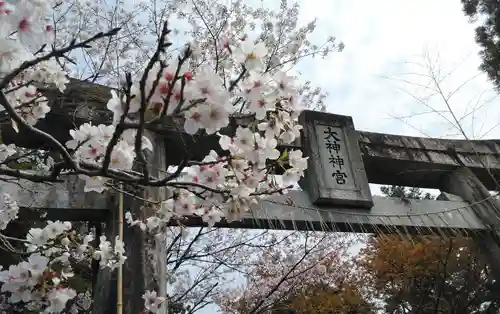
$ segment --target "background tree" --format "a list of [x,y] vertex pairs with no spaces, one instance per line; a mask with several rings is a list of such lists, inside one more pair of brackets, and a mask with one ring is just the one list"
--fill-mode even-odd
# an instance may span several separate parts
[[489,78],[498,89],[500,86],[500,17],[500,4],[498,1],[482,0],[461,0],[464,12],[473,22],[479,21],[480,25],[476,27],[476,41],[481,48],[480,55],[482,62],[480,66],[481,70],[487,73]]
[[[445,313],[472,313],[480,309],[482,304],[488,301],[488,308],[483,310],[494,311],[500,307],[500,300],[492,288],[488,268],[471,238],[460,236],[456,237],[428,236],[413,236],[409,239],[396,235],[382,235],[380,236],[370,236],[366,245],[355,259],[362,275],[358,278],[371,297],[383,301],[385,313],[401,314],[406,313],[422,313],[426,314]],[[400,197],[403,192],[405,198],[415,198],[430,197],[418,189],[401,187],[384,187],[382,190],[385,195]]]
[[[352,283],[348,283],[344,281],[338,284],[335,288],[327,284],[318,284],[311,286],[305,286],[301,291],[285,300],[274,307],[272,314],[283,314],[290,313],[317,314],[368,314],[375,313],[374,306],[365,300],[358,286]],[[343,266],[348,267],[345,263]]]
[[294,309],[298,313],[369,313],[371,306],[362,296],[357,288],[349,283],[350,277],[350,269],[347,265],[351,247],[359,244],[360,238],[340,233],[326,234],[313,232],[304,234],[303,240],[288,243],[286,248],[268,250],[258,257],[255,265],[247,275],[242,285],[228,289],[218,301],[220,306],[224,313],[252,314],[257,313],[285,313]]

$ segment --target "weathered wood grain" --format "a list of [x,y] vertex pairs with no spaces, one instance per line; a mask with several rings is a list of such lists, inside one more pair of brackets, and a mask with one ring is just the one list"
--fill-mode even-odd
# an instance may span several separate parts
[[[307,230],[345,232],[378,233],[423,234],[440,234],[440,232],[451,234],[458,231],[483,231],[487,228],[472,212],[468,203],[460,200],[449,201],[429,200],[415,200],[403,201],[399,198],[390,198],[377,196],[373,196],[374,206],[371,210],[322,206],[314,205],[309,198],[307,193],[302,191],[290,191],[287,196],[273,196],[255,205],[242,221],[222,222],[215,225],[219,227],[236,228],[292,230]],[[186,219],[181,223],[187,226],[194,226],[207,225],[200,219],[192,217]],[[173,225],[177,224],[172,220]]]
[[76,177],[71,177],[63,183],[36,183],[22,179],[10,182],[0,181],[0,195],[9,194],[19,202],[20,206],[30,208],[59,208],[102,209],[106,208],[106,193],[84,192],[84,182]]
[[[369,182],[381,184],[439,188],[442,175],[464,166],[469,167],[488,189],[493,190],[499,187],[497,181],[500,177],[500,140],[484,140],[472,141],[440,139],[404,136],[357,131],[359,135],[359,146]],[[63,143],[70,139],[69,130],[87,121],[98,123],[111,121],[111,113],[105,107],[110,94],[110,89],[104,86],[76,80],[72,80],[65,94],[50,89],[44,91],[52,102],[52,111],[36,126],[50,134]],[[183,122],[166,118],[152,129],[164,137],[166,149],[166,164],[171,165],[179,164],[184,158],[200,161],[212,148],[223,154],[218,145],[218,137],[205,135],[193,136],[181,132]],[[22,130],[17,134],[8,123],[2,123],[1,129],[3,143],[15,143],[20,146],[31,148],[51,148],[49,144],[39,137]],[[239,116],[233,118],[229,127],[221,132],[228,134],[233,133],[238,125],[248,125],[252,118]],[[290,147],[301,148],[300,139]]]

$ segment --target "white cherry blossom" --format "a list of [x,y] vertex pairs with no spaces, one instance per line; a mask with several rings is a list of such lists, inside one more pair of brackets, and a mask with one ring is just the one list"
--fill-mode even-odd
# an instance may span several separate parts
[[289,97],[289,96],[294,94],[295,92],[294,82],[293,77],[287,76],[286,72],[280,71],[275,75],[274,79],[276,83],[276,86],[279,92],[279,95],[285,97]]
[[235,61],[241,63],[245,64],[246,68],[250,70],[263,68],[264,66],[262,59],[267,53],[267,49],[264,43],[262,42],[255,44],[252,40],[247,39],[242,41],[240,45],[239,49],[236,49],[234,57]]
[[[303,96],[294,79],[279,69],[280,63],[298,57],[310,26],[287,37],[282,49],[268,53],[278,40],[272,32],[283,26],[268,20],[257,33],[259,43],[249,39],[255,34],[241,35],[242,31],[254,31],[259,28],[243,19],[229,21],[209,46],[200,36],[204,32],[194,32],[195,38],[177,53],[169,49],[162,52],[145,78],[144,87],[141,82],[146,61],[136,56],[141,67],[124,71],[115,67],[114,62],[124,64],[119,47],[124,49],[123,58],[132,50],[116,42],[116,57],[103,56],[99,74],[119,74],[111,82],[124,82],[124,73],[131,72],[131,90],[128,96],[122,84],[111,91],[104,103],[113,116],[112,120],[96,125],[85,123],[69,131],[70,140],[62,144],[69,150],[60,154],[68,163],[60,173],[53,171],[58,161],[46,165],[44,174],[54,174],[54,179],[76,176],[84,182],[84,192],[102,192],[123,180],[117,174],[128,177],[140,176],[133,166],[145,149],[152,151],[155,147],[144,135],[140,152],[135,149],[138,130],[148,132],[152,126],[149,121],[161,122],[165,119],[180,122],[178,127],[188,134],[218,135],[220,144],[199,162],[190,161],[177,177],[161,188],[166,190],[167,199],[153,200],[155,213],[145,217],[126,216],[128,224],[139,227],[143,232],[158,232],[173,218],[196,215],[211,226],[224,219],[228,221],[241,219],[251,211],[251,205],[278,191],[284,193],[283,186],[294,185],[304,173],[308,163],[300,151],[288,151],[288,159],[272,162],[280,157],[278,142],[291,143],[301,134],[297,120]],[[26,236],[27,259],[1,273],[2,291],[9,292],[12,302],[29,301],[35,312],[60,313],[77,294],[66,280],[73,275],[71,263],[96,258],[102,267],[114,268],[126,261],[124,244],[122,239],[101,237],[97,249],[92,246],[93,234],[82,235],[71,229],[71,223],[45,221],[47,226],[31,229]],[[51,52],[53,28],[47,21],[53,21],[55,1],[32,0],[10,1],[0,3],[0,78],[25,62]],[[34,126],[53,109],[40,90],[54,86],[62,92],[66,92],[72,53],[63,56],[41,61],[18,73],[6,83],[3,91],[9,103],[27,124]],[[5,229],[8,223],[17,217],[19,206],[14,200],[4,199],[5,206],[0,212],[0,229]],[[153,292],[145,292],[145,310],[155,312],[164,299]],[[276,165],[287,161],[291,168],[286,170],[279,185],[268,175]],[[0,163],[24,151],[14,146],[0,144]],[[85,56],[91,59],[105,50],[100,40],[89,43]],[[235,131],[230,121],[233,114],[254,119],[238,126]],[[83,27],[74,41],[86,40],[95,35]],[[141,45],[141,37],[133,44],[149,54],[155,45]],[[141,106],[146,108],[146,125],[138,126]],[[81,4],[77,1],[74,6],[85,12],[94,8],[92,4]],[[141,179],[136,182],[158,181],[165,173]],[[219,61],[214,59],[212,47],[221,48]],[[24,173],[42,175],[41,171],[30,170]],[[118,15],[127,16],[126,11],[117,10]],[[255,10],[255,19],[264,13]],[[148,98],[142,99],[141,86]],[[131,21],[126,25],[133,29],[135,22]],[[189,11],[180,10],[179,18]],[[127,100],[130,106],[124,118]],[[118,141],[109,147],[112,138]],[[108,169],[102,169],[106,159]],[[44,43],[48,48],[38,50]],[[118,41],[128,37],[119,35]],[[123,116],[125,124],[118,124]],[[88,105],[77,103],[78,108]],[[219,148],[225,152],[218,156]]]
[[45,309],[45,313],[60,313],[65,309],[67,301],[73,299],[76,295],[76,291],[72,289],[68,288],[57,287],[53,289],[48,293],[48,298],[50,305]]
[[148,311],[155,313],[158,311],[159,307],[165,300],[165,298],[161,297],[158,296],[156,291],[152,291],[146,290],[142,297],[144,300],[144,308]]
[[207,223],[210,227],[214,226],[216,223],[221,221],[221,219],[224,215],[225,214],[215,207],[212,207],[212,208],[204,210],[201,216],[203,221]]
[[199,129],[203,127],[202,120],[203,113],[200,106],[196,106],[186,111],[185,115],[184,130],[189,134],[195,134]]
[[265,132],[265,137],[275,137],[279,136],[282,131],[283,127],[283,126],[280,121],[279,122],[276,118],[272,118],[266,122],[262,122],[258,124],[258,129]]
[[294,142],[295,140],[296,139],[300,137],[300,131],[303,127],[302,126],[297,124],[290,127],[279,136],[280,140],[281,140],[286,144],[290,144]]
[[[0,74],[9,72],[18,66],[20,62],[19,57],[20,54],[25,53],[22,46],[15,40],[7,38],[0,34]],[[1,19],[1,13],[0,16]]]
[[261,95],[254,95],[250,102],[249,109],[251,112],[256,114],[256,118],[259,120],[263,120],[266,116],[268,110],[274,110],[275,108],[275,100],[274,100],[266,95],[259,94]]
[[303,154],[302,151],[298,150],[294,150],[289,152],[288,153],[288,157],[290,166],[299,170],[303,170],[307,169],[307,161],[308,157],[303,158]]
[[29,270],[32,276],[36,278],[42,275],[42,274],[47,266],[48,266],[49,260],[47,257],[40,254],[35,253],[28,258],[28,262],[30,266]]
[[202,114],[201,121],[207,134],[213,134],[220,130],[223,127],[229,125],[229,113],[227,109],[219,104],[208,104],[203,109]]
[[38,228],[31,228],[27,235],[27,239],[26,239],[29,244],[29,246],[31,246],[35,248],[40,247],[46,244],[49,239],[47,235],[44,231],[44,229]]
[[244,152],[248,152],[253,150],[255,146],[255,134],[248,128],[238,127],[235,134],[235,140],[234,144],[240,149]]
[[204,67],[195,77],[188,89],[191,94],[191,99],[206,99],[206,102],[216,104],[224,104],[227,100],[229,96],[227,91],[223,87],[223,83],[220,77],[216,75],[208,68]]
[[107,105],[107,109],[113,112],[113,124],[115,124],[119,122],[124,113],[121,99],[117,95],[116,91],[112,90],[111,91],[111,98],[108,102]]

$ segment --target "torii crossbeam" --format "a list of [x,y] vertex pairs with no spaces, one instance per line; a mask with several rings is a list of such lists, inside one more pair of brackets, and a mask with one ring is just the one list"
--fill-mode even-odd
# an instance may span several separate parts
[[[221,223],[222,226],[243,228],[324,229],[329,224],[328,230],[371,232],[378,229],[389,232],[395,228],[380,228],[385,225],[393,225],[422,231],[427,228],[486,229],[485,224],[481,222],[464,201],[414,201],[406,202],[375,197],[372,208],[372,198],[368,190],[368,183],[409,186],[447,190],[443,185],[443,177],[462,167],[467,167],[490,190],[498,190],[497,178],[500,178],[500,142],[493,140],[470,141],[412,137],[356,131],[350,117],[307,111],[302,118],[302,124],[318,124],[336,128],[343,136],[350,151],[340,151],[338,157],[343,157],[344,168],[357,168],[350,175],[358,174],[356,186],[352,187],[359,192],[357,203],[346,202],[346,189],[341,194],[344,201],[325,201],[336,206],[321,205],[311,195],[317,188],[309,187],[306,181],[302,182],[305,191],[291,193],[285,201],[282,197],[263,202],[242,222]],[[100,85],[72,79],[64,94],[60,94],[56,89],[43,91],[52,102],[52,109],[46,118],[40,121],[38,127],[64,143],[69,138],[69,129],[88,121],[104,122],[112,118],[105,106],[110,94],[110,88]],[[167,165],[179,164],[184,157],[179,154],[169,154],[168,151],[180,151],[181,146],[187,145],[191,159],[200,160],[212,149],[218,150],[218,136],[195,137],[178,132],[176,121],[165,120],[153,130],[163,138],[168,149],[165,155]],[[9,124],[1,124],[1,130],[4,143],[14,143],[19,146],[31,148],[47,148],[42,141],[31,134],[16,133]],[[303,137],[290,146],[281,148],[302,148],[312,159],[319,150],[319,143],[310,143],[314,135],[306,126]],[[225,133],[232,133],[237,125],[244,125],[252,122],[246,117],[235,117]],[[327,166],[327,161],[317,158],[311,168]],[[312,170],[307,173],[310,181],[316,182],[318,178]],[[186,223],[193,226],[202,222],[191,217]],[[56,207],[76,207],[69,203],[68,206],[49,206],[54,213]],[[351,206],[365,202],[357,210]],[[267,222],[269,218],[280,223]]]

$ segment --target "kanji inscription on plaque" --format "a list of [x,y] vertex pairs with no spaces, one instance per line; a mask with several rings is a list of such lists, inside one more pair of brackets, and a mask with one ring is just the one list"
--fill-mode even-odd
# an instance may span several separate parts
[[305,110],[299,118],[300,122],[304,127],[302,137],[302,145],[305,155],[309,157],[305,178],[302,183],[315,204],[327,204],[353,206],[365,208],[371,208],[373,203],[358,143],[359,136],[356,131],[351,117]]
[[326,172],[330,174],[333,180],[328,181],[336,184],[338,189],[351,189],[355,188],[352,172],[348,158],[346,142],[345,142],[343,130],[340,128],[317,124],[317,131],[318,143],[320,146],[319,153]]

